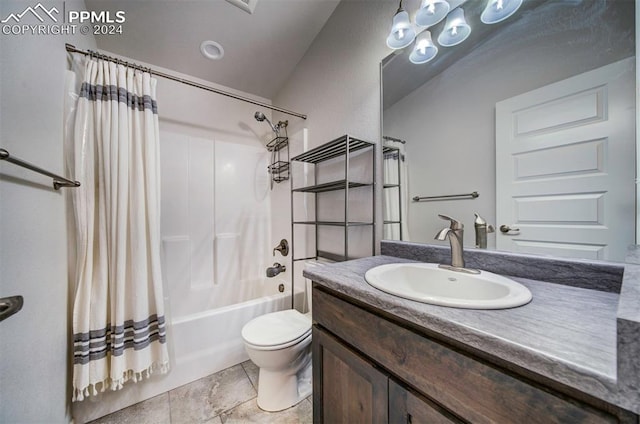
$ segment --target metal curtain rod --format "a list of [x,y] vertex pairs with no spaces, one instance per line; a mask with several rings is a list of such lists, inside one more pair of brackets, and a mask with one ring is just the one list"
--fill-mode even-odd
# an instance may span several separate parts
[[55,174],[15,157],[10,155],[8,151],[5,149],[0,148],[0,160],[5,160],[12,163],[30,170],[41,174],[49,177],[53,179],[53,186],[55,190],[57,190],[62,187],[79,187],[81,184],[77,181],[73,181]]
[[145,67],[95,52],[81,50],[70,44],[65,44],[66,52],[79,53],[85,55],[92,55],[108,61],[123,64],[127,66],[139,69],[147,70],[154,75],[208,91],[242,101],[266,108],[275,111],[301,118],[305,120],[307,119],[307,115],[302,114],[274,106],[221,90],[192,81],[174,76],[151,68]]
[[475,198],[479,197],[479,193],[475,190],[474,192],[467,194],[446,195],[438,196],[427,196],[429,197],[421,196],[417,196],[413,197],[412,201],[428,201],[447,200],[445,199],[454,200],[458,200],[468,198]]
[[406,144],[406,141],[404,140],[393,137],[387,136],[383,136],[383,139],[388,141],[397,142],[398,142],[402,144]]

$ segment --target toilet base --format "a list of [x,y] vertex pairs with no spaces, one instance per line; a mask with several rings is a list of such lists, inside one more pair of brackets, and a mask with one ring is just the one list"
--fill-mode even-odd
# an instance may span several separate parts
[[258,391],[257,403],[259,408],[265,411],[272,412],[282,411],[295,405],[309,396],[312,392],[312,373],[311,360],[309,363],[296,374],[287,374],[280,372],[274,372],[261,368],[259,372]]

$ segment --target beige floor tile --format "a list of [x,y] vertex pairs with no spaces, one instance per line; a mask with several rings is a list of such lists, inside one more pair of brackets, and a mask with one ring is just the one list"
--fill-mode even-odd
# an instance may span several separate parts
[[171,424],[170,418],[169,397],[167,393],[160,395],[100,418],[91,422],[91,424]]
[[241,365],[237,365],[173,390],[169,392],[171,415],[171,424],[187,424],[216,423],[215,418],[223,412],[231,409],[257,396],[256,392]]
[[221,417],[223,424],[249,423],[267,423],[290,424],[311,424],[313,420],[312,413],[312,406],[308,401],[304,400],[293,407],[283,411],[277,412],[268,412],[261,410],[257,405],[255,398],[227,412],[223,413]]
[[312,397],[310,396],[295,406],[284,411],[273,413],[266,412],[259,409],[256,402],[259,369],[250,360],[230,368],[119,411],[92,422],[91,424],[202,424],[265,423],[303,424],[312,423]]
[[258,389],[258,385],[259,367],[258,367],[250,360],[246,361],[241,364],[248,376],[253,386],[256,390]]

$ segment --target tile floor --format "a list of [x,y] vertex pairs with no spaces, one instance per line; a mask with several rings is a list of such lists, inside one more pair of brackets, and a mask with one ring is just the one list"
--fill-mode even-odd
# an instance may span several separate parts
[[257,394],[258,369],[251,361],[247,361],[150,399],[111,414],[94,421],[90,424],[209,424],[254,423],[274,423],[301,424],[312,423],[312,402],[310,397],[291,408],[280,412],[271,413],[260,410],[256,404]]

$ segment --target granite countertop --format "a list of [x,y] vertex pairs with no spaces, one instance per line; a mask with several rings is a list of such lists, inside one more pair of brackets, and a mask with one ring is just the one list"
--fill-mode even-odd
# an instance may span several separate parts
[[390,295],[371,286],[363,278],[368,269],[382,264],[415,261],[391,256],[375,256],[340,263],[317,265],[305,269],[304,276],[323,286],[353,298],[375,309],[381,310],[446,338],[482,351],[520,367],[636,413],[640,413],[640,402],[636,384],[622,386],[618,380],[618,311],[621,295],[617,292],[590,289],[517,277],[511,277],[531,290],[534,299],[528,304],[517,308],[498,310],[477,310],[452,308],[426,304]]

